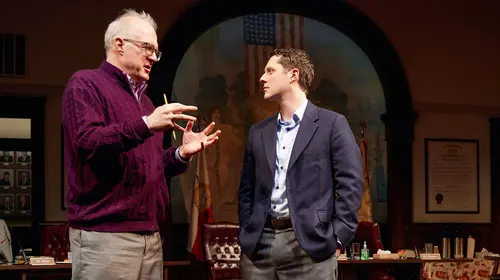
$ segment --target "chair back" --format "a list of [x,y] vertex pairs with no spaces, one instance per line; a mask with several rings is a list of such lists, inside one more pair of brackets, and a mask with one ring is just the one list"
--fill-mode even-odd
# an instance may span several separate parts
[[378,223],[375,223],[362,221],[358,223],[358,227],[353,242],[359,242],[362,248],[364,240],[366,241],[368,249],[370,249],[370,254],[376,254],[379,249],[384,250],[384,248],[381,239],[380,231]]
[[69,223],[62,223],[62,224],[46,226],[43,227],[41,237],[41,251],[43,256],[50,256],[54,257],[56,261],[63,261],[68,258],[68,252],[70,251],[69,228]]
[[203,233],[205,257],[208,263],[212,280],[225,279],[241,279],[241,274],[239,264],[241,251],[238,239],[238,233],[239,225],[235,223],[223,222],[211,224],[204,224],[204,235]]

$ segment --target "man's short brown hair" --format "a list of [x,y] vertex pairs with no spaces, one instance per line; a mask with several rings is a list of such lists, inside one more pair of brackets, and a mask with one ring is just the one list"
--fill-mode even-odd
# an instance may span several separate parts
[[291,48],[287,48],[283,49],[276,49],[273,51],[273,55],[279,57],[278,63],[282,65],[286,72],[295,68],[299,70],[299,85],[301,89],[307,93],[308,89],[311,87],[314,76],[314,66],[312,62],[307,54],[304,50]]

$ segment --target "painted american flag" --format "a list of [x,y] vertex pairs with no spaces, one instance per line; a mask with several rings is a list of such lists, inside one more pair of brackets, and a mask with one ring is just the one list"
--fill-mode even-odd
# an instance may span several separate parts
[[276,48],[296,48],[303,49],[303,40],[304,18],[301,16],[287,14],[265,13],[244,16],[243,21],[244,34],[245,54],[246,92],[248,96],[262,91],[259,80],[263,73],[266,64],[271,55],[272,51]]

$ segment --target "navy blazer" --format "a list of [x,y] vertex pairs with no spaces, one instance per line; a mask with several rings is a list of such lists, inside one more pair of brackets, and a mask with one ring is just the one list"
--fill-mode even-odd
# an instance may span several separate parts
[[[346,119],[343,115],[318,107],[308,102],[292,151],[287,172],[286,187],[290,217],[297,240],[306,253],[313,259],[324,260],[334,255],[337,248],[336,236],[345,245],[351,241],[356,231],[358,223],[358,213],[364,188],[361,153],[352,131]],[[261,236],[270,207],[271,192],[274,185],[274,178],[276,155],[277,115],[251,126],[246,147],[238,197],[239,231],[239,239],[242,251],[250,258]]]

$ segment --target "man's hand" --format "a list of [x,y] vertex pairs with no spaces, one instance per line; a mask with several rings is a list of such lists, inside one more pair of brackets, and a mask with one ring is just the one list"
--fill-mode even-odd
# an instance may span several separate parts
[[198,107],[194,106],[185,105],[178,103],[173,103],[169,104],[166,104],[156,108],[154,112],[150,115],[146,117],[146,121],[151,131],[162,131],[167,130],[172,128],[183,131],[184,129],[179,125],[174,122],[177,120],[182,120],[195,121],[196,119],[195,117],[183,114],[183,112],[190,111],[196,111]]
[[205,128],[202,132],[196,133],[192,131],[193,126],[194,122],[190,120],[187,124],[184,130],[182,144],[179,151],[180,155],[183,159],[188,159],[205,148],[210,146],[214,144],[218,141],[221,131],[219,130],[209,136],[208,134],[212,131],[215,126],[215,122],[213,122]]

